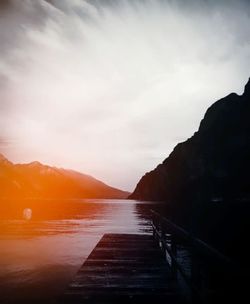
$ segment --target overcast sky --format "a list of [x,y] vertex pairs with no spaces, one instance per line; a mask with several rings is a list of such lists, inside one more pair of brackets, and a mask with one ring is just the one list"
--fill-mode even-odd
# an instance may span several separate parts
[[208,1],[202,0],[198,1],[156,1],[123,0],[111,1],[57,0],[0,0],[0,149],[12,162],[27,162],[38,160],[46,164],[75,169],[94,176],[114,186],[129,190],[133,190],[140,177],[165,159],[177,143],[185,140],[197,130],[207,108],[218,99],[233,91],[241,95],[250,74],[250,1]]

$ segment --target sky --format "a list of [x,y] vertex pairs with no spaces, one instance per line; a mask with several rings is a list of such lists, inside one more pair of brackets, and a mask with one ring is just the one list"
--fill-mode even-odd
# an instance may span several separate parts
[[54,166],[74,169],[93,176],[113,186],[132,191],[142,175],[151,170],[168,156],[176,144],[189,138],[198,128],[207,108],[218,99],[232,92],[241,94],[250,75],[250,1],[180,0],[119,0],[92,0],[0,0],[0,151],[12,162],[30,162],[35,160]]

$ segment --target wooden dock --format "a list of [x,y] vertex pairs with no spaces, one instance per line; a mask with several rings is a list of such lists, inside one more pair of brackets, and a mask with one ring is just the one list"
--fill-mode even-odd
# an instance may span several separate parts
[[134,303],[153,303],[153,301],[159,301],[170,304],[175,303],[180,303],[179,294],[176,282],[173,278],[170,268],[165,258],[156,242],[151,235],[127,234],[105,234],[96,246],[82,266],[61,299],[60,303],[76,304],[85,303],[90,304]]

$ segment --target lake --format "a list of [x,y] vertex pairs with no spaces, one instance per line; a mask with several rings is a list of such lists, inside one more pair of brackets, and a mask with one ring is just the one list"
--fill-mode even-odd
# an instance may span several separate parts
[[[150,208],[155,207],[156,203],[134,201],[130,200],[25,200],[21,201],[0,201],[0,304],[19,303],[53,303],[54,299],[62,293],[97,243],[105,233],[132,233],[147,234],[151,233],[150,220]],[[25,220],[26,213],[31,219]]]

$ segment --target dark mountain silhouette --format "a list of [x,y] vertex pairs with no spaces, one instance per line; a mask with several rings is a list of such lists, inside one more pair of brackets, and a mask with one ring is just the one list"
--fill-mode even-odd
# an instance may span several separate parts
[[7,160],[4,156],[0,154],[0,198],[126,198],[129,193],[109,186],[98,180],[90,176],[71,170],[61,169],[44,165],[38,162],[34,162],[27,164],[14,164]]
[[244,93],[240,96],[235,93],[230,94],[214,103],[207,111],[201,123],[198,131],[188,140],[177,145],[167,159],[153,170],[142,177],[133,193],[129,197],[129,199],[166,201],[164,212],[182,225],[191,229],[196,233],[212,241],[221,245],[221,239],[231,238],[238,233],[243,233],[249,218],[250,180],[250,79],[245,87]]

